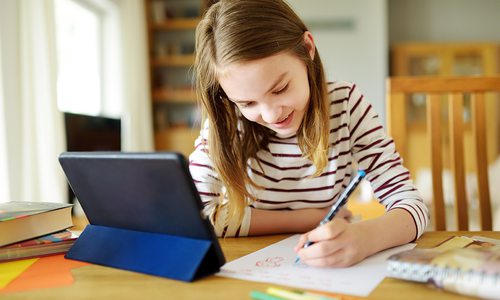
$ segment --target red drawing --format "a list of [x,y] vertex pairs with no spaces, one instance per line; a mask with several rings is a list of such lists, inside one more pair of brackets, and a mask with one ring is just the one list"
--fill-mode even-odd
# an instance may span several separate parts
[[281,257],[275,256],[277,257],[270,257],[264,260],[258,261],[257,260],[256,265],[257,267],[270,268],[274,268],[282,266],[280,265],[286,260],[282,257]]

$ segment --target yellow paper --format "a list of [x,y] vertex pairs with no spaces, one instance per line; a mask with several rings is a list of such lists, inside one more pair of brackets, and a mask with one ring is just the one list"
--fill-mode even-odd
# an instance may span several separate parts
[[22,260],[0,263],[0,289],[6,287],[10,282],[16,278],[21,274],[35,262],[39,259],[38,258],[30,259]]
[[461,236],[456,236],[433,249],[444,252],[450,250],[455,249],[464,248],[468,245],[474,242],[474,239],[473,239],[469,237]]

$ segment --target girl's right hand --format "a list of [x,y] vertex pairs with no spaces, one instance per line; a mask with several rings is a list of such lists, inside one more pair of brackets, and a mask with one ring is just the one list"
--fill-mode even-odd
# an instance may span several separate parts
[[[345,219],[344,211],[342,219],[337,215],[333,220],[326,224],[318,227],[309,232],[302,235],[294,250],[299,255],[301,260],[306,264],[316,267],[346,267],[357,263],[367,257],[370,253],[367,249],[367,244],[370,240],[368,234],[359,223],[351,223]],[[307,241],[311,241],[315,243],[307,248],[302,248]]]

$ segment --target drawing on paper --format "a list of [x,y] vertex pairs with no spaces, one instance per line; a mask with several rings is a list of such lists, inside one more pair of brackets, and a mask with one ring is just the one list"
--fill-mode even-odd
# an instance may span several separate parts
[[394,253],[413,248],[416,244],[409,244],[393,248],[380,252],[349,268],[315,268],[302,263],[294,263],[296,255],[293,250],[301,235],[295,235],[252,253],[225,264],[217,275],[226,277],[285,285],[294,287],[360,296],[367,296],[380,282],[385,277],[386,259]]
[[255,263],[255,264],[257,267],[268,268],[274,268],[281,267],[283,263],[286,260],[282,257],[277,256],[275,257],[269,257],[264,260],[260,260]]

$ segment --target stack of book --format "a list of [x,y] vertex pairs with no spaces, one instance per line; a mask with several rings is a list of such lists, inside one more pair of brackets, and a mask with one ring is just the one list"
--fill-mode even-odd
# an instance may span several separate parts
[[67,229],[73,226],[71,212],[72,204],[68,204],[45,202],[8,202],[6,203],[0,203],[0,262],[48,255],[61,253],[65,253],[73,244],[78,237]]

